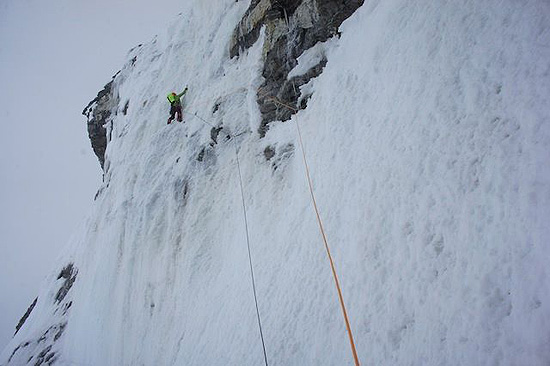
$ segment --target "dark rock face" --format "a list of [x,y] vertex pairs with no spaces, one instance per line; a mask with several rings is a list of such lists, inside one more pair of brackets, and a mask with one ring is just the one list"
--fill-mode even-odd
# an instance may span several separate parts
[[264,150],[264,156],[269,163],[270,161],[273,172],[277,171],[279,168],[284,166],[284,162],[294,155],[295,148],[293,144],[287,144],[280,146],[267,146]]
[[55,299],[57,303],[61,303],[71,288],[75,281],[77,275],[77,271],[73,264],[69,263],[68,265],[63,268],[58,277],[58,280],[63,278],[64,282],[57,292]]
[[264,156],[266,160],[266,161],[270,161],[275,155],[275,148],[272,146],[267,146],[264,150]]
[[[56,295],[53,299],[54,305],[54,311],[51,320],[48,325],[44,325],[43,332],[32,334],[30,338],[18,345],[13,351],[6,365],[32,365],[37,366],[52,365],[56,362],[58,355],[54,350],[56,344],[62,337],[68,324],[68,320],[70,309],[73,303],[71,299],[72,295],[70,291],[75,283],[78,271],[76,267],[73,263],[68,263],[60,272],[56,279],[58,288]],[[30,315],[38,301],[47,302],[52,301],[49,299],[37,299],[36,298],[17,326],[17,332],[24,325],[25,321]]]
[[49,365],[53,364],[54,361],[55,363],[55,352],[51,352],[52,346],[53,345],[49,345],[49,346],[45,348],[40,352],[36,358],[36,363],[35,361],[34,366],[39,366],[45,364]]
[[265,80],[258,92],[257,99],[262,117],[262,122],[258,131],[261,137],[265,136],[270,122],[278,120],[286,122],[297,110],[305,108],[309,95],[302,99],[302,103],[298,104],[300,93],[299,87],[320,74],[326,64],[326,58],[309,70],[306,74],[287,80],[288,74],[297,64],[297,58],[305,51],[319,42],[323,42],[338,34],[338,27],[362,5],[365,0],[253,0],[249,8],[234,32],[232,43],[230,47],[230,56],[234,57],[244,50],[250,47],[259,37],[261,28],[265,25],[266,29],[265,40],[263,49],[264,63],[263,76]]
[[34,300],[16,326],[16,330],[14,334],[15,335],[23,325],[27,319],[37,303],[38,297],[34,299]]
[[110,120],[111,115],[117,108],[119,101],[118,95],[114,91],[112,87],[116,74],[111,81],[104,86],[104,89],[99,92],[96,98],[89,103],[81,113],[87,117],[87,125],[88,133],[94,152],[98,158],[102,169],[104,169],[105,153],[108,141],[107,131],[105,126]]

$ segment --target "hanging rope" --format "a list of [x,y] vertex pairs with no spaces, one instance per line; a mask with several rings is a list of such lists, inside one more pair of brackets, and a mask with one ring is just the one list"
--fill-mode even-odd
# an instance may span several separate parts
[[268,362],[265,345],[261,321],[258,304],[257,297],[252,259],[250,245],[249,233],[247,215],[245,202],[241,170],[237,147],[235,146],[235,151],[238,170],[241,195],[243,211],[246,233],[246,237],[250,269],[251,279],[254,297],[257,317],[260,336],[262,344],[265,365],[268,366]]
[[[230,96],[237,94],[246,92],[249,88],[247,87],[240,87],[232,89],[231,90],[224,94],[220,95],[216,98],[216,103],[221,102],[228,98]],[[204,110],[203,106],[208,105],[212,103],[211,98],[206,98],[205,100],[201,101],[193,101],[192,103],[194,107],[198,107],[199,105]]]
[[298,122],[297,119],[295,125],[297,129],[305,167],[309,188],[312,200],[318,223],[321,232],[328,258],[329,258],[331,269],[337,290],[340,303],[345,321],[351,348],[355,363],[356,366],[360,365],[348,317],[343,297],[333,259],[330,250],[324,228],[320,216],[315,197],[306,157],[303,145],[303,142]]
[[[326,251],[330,264],[342,311],[354,360],[355,366],[360,366],[360,362],[358,357],[354,340],[341,289],[334,262],[331,253],[327,238],[317,205],[310,173],[305,152],[302,135],[297,118],[295,125],[297,132],[305,168],[306,176],[314,209]],[[235,147],[240,183],[241,194],[247,239],[247,243],[251,276],[259,328],[262,344],[265,364],[268,366],[268,362],[265,347],[257,299],[252,261],[250,248],[248,224],[244,199],[244,195],[240,165],[237,148]],[[296,113],[298,112],[298,109],[264,92],[259,88],[258,93],[264,97]],[[214,127],[214,126],[194,113],[193,115],[209,126]],[[234,136],[229,135],[232,140]]]
[[[324,244],[330,264],[337,291],[348,334],[350,344],[354,360],[356,366],[359,366],[360,364],[355,345],[342,293],[335,267],[328,243],[327,237],[324,228],[317,205],[312,182],[304,148],[303,141],[298,121],[298,120],[295,116],[295,124],[298,136],[304,164],[305,168],[306,176],[314,209]],[[299,110],[271,96],[264,93],[259,88],[259,93],[268,99],[295,112]]]
[[[269,366],[263,333],[263,331],[259,309],[255,281],[250,244],[250,239],[247,215],[245,202],[242,176],[237,146],[235,144],[235,150],[238,173],[239,178],[239,182],[245,227],[249,263],[252,287],[258,324],[259,332],[261,340],[264,359],[265,366]],[[199,116],[194,112],[193,115],[204,123],[215,129],[215,126]],[[245,130],[245,131],[238,133],[234,135],[228,134],[230,140],[249,132]]]
[[[204,123],[213,128],[217,128],[214,125],[205,120],[199,116],[194,112],[191,114],[200,120]],[[186,110],[185,110],[186,112],[188,111]]]

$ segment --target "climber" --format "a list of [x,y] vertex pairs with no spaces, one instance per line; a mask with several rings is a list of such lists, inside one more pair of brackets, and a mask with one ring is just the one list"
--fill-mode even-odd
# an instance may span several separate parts
[[188,88],[187,85],[184,90],[181,94],[177,94],[174,92],[170,93],[167,97],[171,105],[170,112],[170,116],[166,124],[170,124],[176,115],[177,113],[177,119],[180,123],[182,120],[182,108],[180,98],[187,92]]

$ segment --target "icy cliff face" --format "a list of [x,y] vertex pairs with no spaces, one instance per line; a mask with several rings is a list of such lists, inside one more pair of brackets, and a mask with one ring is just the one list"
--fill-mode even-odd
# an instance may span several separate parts
[[[297,59],[306,50],[338,34],[338,26],[365,2],[361,0],[335,1],[331,0],[272,1],[267,0],[253,1],[234,32],[230,47],[230,56],[234,57],[257,41],[262,26],[265,30],[265,38],[263,42],[263,82],[258,90],[258,102],[262,117],[262,121],[258,129],[261,137],[265,136],[269,123],[277,120],[286,121],[296,110],[305,108],[309,94],[301,95],[300,87],[319,75],[326,64],[326,56],[319,57],[315,65],[309,65],[309,70],[292,77],[288,77],[291,70],[298,65]],[[267,96],[276,97],[285,105],[273,103]]]
[[[353,364],[345,328],[307,186],[295,126],[300,123],[317,201],[338,271],[360,359],[364,365],[547,365],[550,360],[550,247],[550,134],[549,7],[546,2],[486,1],[414,2],[401,0],[337,3],[352,5],[325,37],[296,52],[287,42],[306,18],[323,19],[323,2],[220,1],[214,6],[198,0],[188,1],[181,16],[164,35],[132,50],[119,74],[87,109],[88,121],[105,137],[104,177],[87,224],[76,235],[0,357],[0,365],[258,365],[264,362],[253,297],[242,206],[246,206],[251,252],[267,357],[272,365],[330,365]],[[167,125],[169,90],[178,92],[190,85],[184,100],[184,122]],[[286,63],[276,81],[270,80],[273,58],[282,49],[292,51],[279,56]],[[291,83],[295,93],[284,92]]]
[[98,94],[84,109],[82,113],[87,117],[87,126],[88,134],[94,152],[98,158],[102,169],[104,169],[105,153],[109,136],[105,126],[109,123],[112,118],[112,113],[117,111],[119,100],[115,90],[112,89],[113,81],[116,76],[113,76],[113,80],[106,84],[104,88]]

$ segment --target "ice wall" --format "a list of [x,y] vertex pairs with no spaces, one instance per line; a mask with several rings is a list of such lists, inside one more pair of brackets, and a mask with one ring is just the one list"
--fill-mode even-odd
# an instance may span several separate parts
[[[310,95],[307,106],[285,122],[273,121],[262,139],[257,131],[263,120],[257,103],[258,89],[264,81],[263,30],[256,43],[237,57],[228,57],[232,34],[251,4],[227,0],[215,5],[190,1],[178,22],[160,37],[133,50],[111,86],[120,99],[109,123],[104,182],[94,202],[94,211],[44,285],[35,307],[0,358],[1,365],[39,364],[82,365],[256,365],[264,363],[253,299],[242,207],[245,201],[258,300],[270,365],[353,365],[345,327],[308,191],[295,125],[300,123],[317,201],[338,271],[359,355],[363,365],[547,365],[550,359],[550,284],[548,277],[550,226],[550,144],[549,7],[547,2],[487,1],[369,1],[340,26],[339,35],[302,53],[290,75],[302,75],[326,57],[324,71],[301,86],[301,95]],[[178,91],[188,84],[183,123],[167,124],[167,91]],[[241,198],[237,156],[240,163],[244,193]]]

